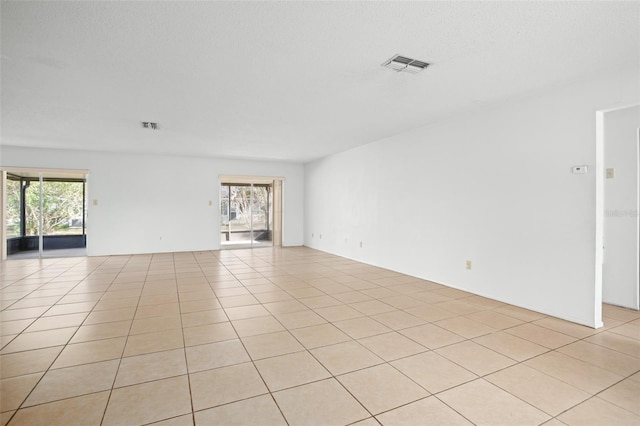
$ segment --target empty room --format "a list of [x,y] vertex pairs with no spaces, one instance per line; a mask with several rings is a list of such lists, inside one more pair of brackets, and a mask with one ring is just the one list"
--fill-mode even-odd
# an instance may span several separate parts
[[472,1],[1,1],[0,6],[0,425],[480,425],[619,426],[640,424],[640,2]]

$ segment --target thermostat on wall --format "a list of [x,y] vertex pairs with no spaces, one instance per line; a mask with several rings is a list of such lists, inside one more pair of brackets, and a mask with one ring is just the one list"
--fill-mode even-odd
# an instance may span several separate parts
[[573,166],[572,169],[572,173],[575,174],[586,174],[588,170],[588,166],[586,165],[581,165],[579,166]]

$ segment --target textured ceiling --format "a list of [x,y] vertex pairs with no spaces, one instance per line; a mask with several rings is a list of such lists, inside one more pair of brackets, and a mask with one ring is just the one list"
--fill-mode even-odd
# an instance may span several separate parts
[[[622,68],[639,66],[639,42],[640,2],[133,2],[2,2],[1,143],[7,145],[285,160],[304,162],[460,114]],[[434,64],[420,74],[396,73],[379,65],[396,53]],[[161,127],[157,132],[141,128],[140,121],[157,121]]]

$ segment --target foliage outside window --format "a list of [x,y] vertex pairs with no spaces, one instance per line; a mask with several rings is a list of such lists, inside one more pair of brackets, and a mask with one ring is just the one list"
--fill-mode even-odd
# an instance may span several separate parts
[[8,179],[6,183],[6,189],[7,193],[6,202],[6,232],[8,238],[17,237],[21,236],[21,226],[20,203],[20,180],[12,180]]

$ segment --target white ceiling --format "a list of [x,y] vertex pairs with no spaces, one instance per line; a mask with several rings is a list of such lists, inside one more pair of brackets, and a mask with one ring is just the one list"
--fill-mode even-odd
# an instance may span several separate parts
[[[164,2],[2,2],[1,143],[7,145],[282,160],[304,162],[367,143],[458,114],[627,67],[640,66],[640,2]],[[396,53],[433,63],[421,74],[396,73],[379,65]],[[140,121],[157,121],[161,129],[157,131],[142,129]]]

